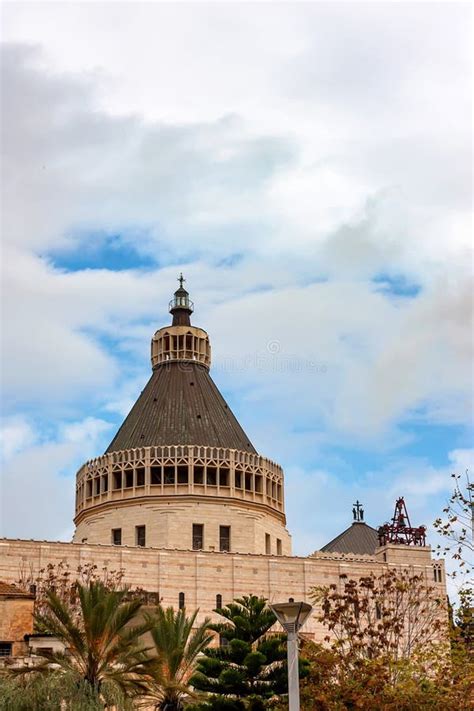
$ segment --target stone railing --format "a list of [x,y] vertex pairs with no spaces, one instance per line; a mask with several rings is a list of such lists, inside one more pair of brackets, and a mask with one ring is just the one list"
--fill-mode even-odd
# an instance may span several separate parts
[[151,342],[151,355],[152,367],[155,368],[160,365],[178,361],[185,361],[196,362],[209,368],[211,361],[211,348],[208,335],[203,329],[191,326],[168,326],[157,331],[154,335]]
[[85,463],[79,470],[76,477],[76,516],[86,510],[105,503],[140,497],[180,495],[230,498],[262,504],[280,513],[284,513],[283,473],[281,467],[272,461],[253,453],[232,449],[187,445],[146,447],[109,453]]

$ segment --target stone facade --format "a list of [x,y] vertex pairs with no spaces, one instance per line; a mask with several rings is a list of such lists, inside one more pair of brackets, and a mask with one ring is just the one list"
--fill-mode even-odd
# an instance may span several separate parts
[[[180,287],[170,305],[174,323],[155,332],[151,345],[152,376],[105,453],[83,465],[76,475],[75,535],[73,543],[0,539],[0,578],[12,583],[27,575],[33,577],[48,564],[68,563],[72,572],[84,563],[123,572],[125,584],[157,593],[165,607],[183,604],[190,612],[199,609],[199,620],[207,616],[217,620],[213,609],[242,595],[255,594],[276,603],[293,598],[309,603],[312,587],[324,585],[342,585],[345,578],[381,572],[389,567],[409,568],[446,595],[443,563],[433,563],[429,546],[387,545],[375,550],[376,537],[365,556],[358,547],[359,554],[316,553],[308,557],[292,556],[291,537],[286,528],[283,470],[276,463],[258,454],[210,377],[211,346],[206,332],[189,324],[193,307],[180,277]],[[31,600],[21,600],[3,614],[16,641],[31,630]],[[318,622],[316,609],[305,625],[305,634],[321,642],[326,633]]]
[[206,366],[210,366],[211,356],[211,349],[208,335],[203,329],[190,326],[181,326],[169,326],[158,330],[153,336],[151,346],[151,355],[152,367],[174,360],[182,360],[198,362]]
[[258,505],[238,506],[231,499],[209,500],[198,497],[197,501],[185,496],[177,497],[170,496],[162,498],[137,500],[97,509],[78,524],[73,541],[92,543],[113,543],[113,532],[120,531],[122,545],[133,546],[137,544],[137,527],[145,526],[145,545],[158,548],[192,548],[193,524],[203,526],[203,551],[219,551],[221,547],[220,530],[222,526],[230,527],[230,550],[234,552],[262,554],[266,552],[283,555],[291,555],[291,539],[282,521],[268,514],[264,508]]
[[[180,593],[184,593],[184,602],[189,611],[199,608],[199,621],[207,616],[218,619],[213,610],[216,606],[216,596],[221,594],[223,605],[237,597],[249,594],[263,595],[271,602],[284,601],[292,598],[310,603],[311,588],[318,585],[341,584],[346,576],[355,578],[372,572],[379,574],[388,567],[400,569],[408,568],[415,573],[420,574],[442,594],[446,594],[444,568],[442,562],[432,562],[430,548],[388,545],[377,550],[375,556],[357,556],[316,553],[308,557],[245,554],[103,545],[13,540],[1,539],[0,544],[0,578],[12,582],[17,581],[22,570],[37,571],[49,563],[67,562],[72,570],[87,563],[94,563],[100,568],[105,566],[110,570],[124,570],[124,582],[154,592],[158,592],[163,605],[178,608]],[[326,633],[316,618],[319,610],[315,610],[303,629],[309,638],[322,641]]]
[[277,464],[255,453],[215,447],[179,446],[146,447],[108,453],[83,465],[77,474],[76,493],[75,542],[112,543],[112,531],[120,529],[122,544],[136,545],[136,526],[146,526],[146,545],[169,548],[192,548],[192,524],[204,525],[203,550],[220,550],[219,526],[231,526],[231,548],[232,552],[291,554],[291,538],[285,526],[283,472]]
[[[24,639],[25,635],[31,634],[33,630],[33,615],[34,595],[26,594],[20,590],[16,591],[10,585],[0,584],[0,654],[7,656],[8,647],[11,647],[11,656],[21,656],[27,653],[28,649],[27,643]],[[13,583],[16,581],[5,579],[9,582]]]

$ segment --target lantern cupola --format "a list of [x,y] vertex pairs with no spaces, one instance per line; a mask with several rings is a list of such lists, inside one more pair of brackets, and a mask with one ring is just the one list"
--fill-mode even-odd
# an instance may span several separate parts
[[194,303],[190,300],[188,291],[183,286],[184,278],[181,273],[178,279],[180,287],[175,291],[173,299],[169,303],[169,310],[173,317],[171,325],[160,329],[154,334],[151,344],[151,360],[153,369],[171,362],[182,361],[198,363],[209,369],[211,360],[211,350],[208,333],[204,330],[191,325],[190,316],[194,309]]
[[169,303],[169,310],[173,317],[172,326],[182,325],[190,325],[190,316],[194,309],[194,304],[189,298],[189,294],[182,284],[185,282],[182,272],[178,278],[180,285],[174,294],[174,298]]

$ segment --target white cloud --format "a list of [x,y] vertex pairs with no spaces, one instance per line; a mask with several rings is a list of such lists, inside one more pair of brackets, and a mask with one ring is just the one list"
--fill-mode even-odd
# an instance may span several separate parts
[[[368,440],[387,436],[401,420],[413,418],[448,423],[465,422],[469,417],[472,399],[471,380],[471,346],[466,324],[470,319],[471,301],[469,281],[442,280],[432,288],[427,288],[415,299],[389,299],[364,282],[333,281],[248,295],[231,303],[223,303],[208,314],[207,321],[214,345],[214,358],[224,355],[224,363],[229,362],[228,373],[219,371],[219,380],[232,388],[232,380],[251,389],[251,398],[261,403],[272,402],[272,418],[279,417],[290,426],[312,421],[324,427],[334,439],[357,437]],[[273,355],[266,346],[277,340],[279,352]],[[246,363],[248,367],[232,369],[232,363]]]
[[[77,235],[99,230],[116,231],[126,236],[129,229],[138,248],[140,238],[154,247],[183,252],[200,244],[199,228],[233,220],[245,221],[257,215],[256,197],[275,170],[288,164],[294,153],[287,139],[253,133],[237,116],[226,116],[206,123],[184,124],[145,123],[137,117],[118,118],[97,110],[90,79],[44,73],[39,70],[35,51],[16,46],[5,46],[4,51],[3,103],[4,119],[4,167],[10,179],[2,184],[4,204],[2,217],[5,239],[16,246],[41,250],[70,243]],[[183,230],[187,238],[181,247],[171,229]],[[219,242],[216,237],[212,246],[218,250]]]
[[[20,482],[36,459],[42,473],[70,466],[84,437],[92,445],[102,433],[101,412],[125,412],[146,380],[149,339],[154,329],[168,320],[164,310],[175,281],[175,264],[183,261],[196,308],[195,322],[210,331],[216,363],[229,362],[214,373],[220,385],[233,392],[266,455],[294,458],[296,478],[305,479],[296,466],[323,448],[362,442],[376,449],[396,450],[410,435],[398,428],[411,422],[464,423],[469,420],[473,389],[469,327],[472,319],[469,90],[467,8],[443,5],[298,4],[205,6],[74,4],[11,4],[4,8],[6,39],[16,44],[6,47],[2,83],[4,169],[3,194],[4,269],[2,387],[9,414],[32,406],[47,419],[80,419],[80,424],[59,426],[56,439],[38,450],[24,448],[35,435],[25,418],[11,419],[5,442]],[[51,249],[71,255],[111,234],[161,265],[152,271],[62,270],[52,264]],[[378,293],[371,280],[376,274],[401,275],[421,288],[416,298],[402,299]],[[445,472],[426,465],[426,490],[441,491]],[[48,479],[54,507],[71,481]],[[340,493],[337,486],[316,477],[316,485]],[[278,341],[276,355],[267,347]],[[221,262],[235,256],[232,267]]]
[[319,549],[348,527],[352,521],[352,504],[358,498],[364,505],[366,522],[375,528],[391,519],[396,499],[404,496],[412,526],[426,525],[428,533],[428,542],[434,549],[441,540],[431,524],[439,516],[453,488],[452,473],[462,473],[466,464],[472,469],[474,465],[474,449],[452,450],[448,454],[449,463],[441,467],[433,467],[428,461],[421,458],[387,458],[387,464],[380,470],[366,473],[365,477],[355,479],[349,471],[344,479],[323,470],[304,471],[295,467],[286,472],[285,482],[288,523],[293,534],[297,553],[303,555]]
[[73,531],[72,520],[74,514],[75,470],[87,459],[97,455],[97,447],[102,444],[104,433],[111,427],[107,422],[94,418],[87,418],[82,421],[62,425],[55,437],[44,438],[39,431],[31,429],[16,450],[4,464],[0,481],[0,536],[56,540],[60,538],[70,540]]
[[[367,180],[355,180],[346,159],[331,157],[310,143],[311,153],[294,166],[296,140],[255,134],[236,116],[205,123],[173,125],[112,116],[94,108],[93,79],[54,74],[41,68],[41,53],[16,46],[7,50],[5,67],[7,163],[11,179],[5,183],[6,274],[4,292],[13,309],[6,311],[4,334],[4,374],[7,400],[65,402],[90,397],[91,403],[116,401],[119,349],[142,353],[149,336],[133,322],[158,318],[168,297],[171,268],[147,273],[102,270],[62,273],[40,258],[38,252],[59,244],[79,247],[82,239],[101,239],[97,230],[120,230],[139,250],[176,255],[201,249],[201,261],[189,267],[190,280],[202,305],[211,303],[201,310],[214,338],[215,352],[243,359],[254,352],[266,354],[266,343],[278,339],[283,357],[326,365],[326,372],[264,372],[251,364],[235,381],[253,389],[253,399],[274,400],[288,418],[298,414],[287,410],[288,392],[298,392],[297,407],[334,432],[365,438],[384,436],[402,418],[415,411],[441,422],[463,422],[469,405],[471,344],[465,330],[473,311],[465,265],[465,236],[450,231],[451,223],[462,224],[464,213],[447,204],[437,230],[420,195],[408,200],[400,189],[385,190],[369,171],[375,160],[369,143],[357,148],[369,156]],[[418,298],[400,304],[377,293],[369,280],[376,272],[400,272],[420,283],[424,290]],[[246,257],[230,269],[207,266],[233,249]],[[314,268],[331,280],[303,288],[299,282],[314,278]],[[271,284],[273,292],[244,295],[260,281]],[[103,343],[104,336],[117,342],[115,358]],[[239,242],[234,244],[235,220],[240,224]],[[260,231],[251,223],[263,219]],[[304,146],[304,130],[298,138]]]
[[80,422],[69,423],[62,425],[60,439],[63,441],[82,445],[86,441],[90,441],[95,442],[99,437],[101,435],[110,429],[110,424],[97,418],[89,417]]
[[0,440],[2,456],[4,459],[8,459],[22,450],[26,447],[32,445],[35,440],[35,433],[32,426],[25,417],[19,416],[8,418],[2,423],[0,431]]

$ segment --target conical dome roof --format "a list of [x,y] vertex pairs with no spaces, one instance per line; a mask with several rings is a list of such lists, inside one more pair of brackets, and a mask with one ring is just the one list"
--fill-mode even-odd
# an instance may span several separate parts
[[156,369],[124,422],[106,451],[110,452],[142,447],[187,444],[231,448],[255,453],[256,451],[213,381],[206,367],[196,363],[187,363],[185,369],[181,362],[164,364]]
[[188,293],[183,287],[184,278],[180,275],[180,286],[169,305],[173,318],[173,325],[158,330],[152,340],[152,376],[106,451],[106,453],[150,446],[195,445],[234,449],[255,453],[255,449],[222,396],[209,374],[210,348],[207,332],[191,326],[189,317],[193,309]]

